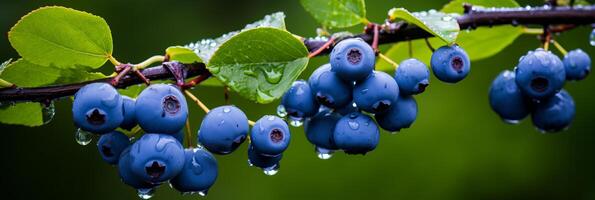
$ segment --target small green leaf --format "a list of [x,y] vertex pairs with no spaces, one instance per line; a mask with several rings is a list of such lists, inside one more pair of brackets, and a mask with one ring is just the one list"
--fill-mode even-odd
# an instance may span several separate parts
[[7,60],[4,62],[0,64],[0,74],[2,74],[3,70],[11,63],[12,59],[8,59],[10,60]]
[[463,5],[466,3],[470,4],[476,7],[478,6],[485,7],[519,7],[519,4],[514,0],[453,0],[444,6],[441,10],[441,12],[450,13],[457,13],[462,14],[464,10]]
[[285,14],[282,12],[278,12],[266,16],[262,19],[253,23],[247,25],[241,30],[232,32],[225,34],[218,38],[212,39],[204,39],[195,43],[192,43],[185,46],[196,52],[200,58],[205,62],[203,63],[208,63],[210,59],[215,52],[219,47],[222,44],[228,40],[242,31],[262,27],[270,27],[279,29],[286,30],[285,23]]
[[61,75],[61,70],[53,67],[49,67],[37,65],[29,62],[23,59],[20,59],[8,65],[0,74],[0,78],[12,83],[20,87],[34,87],[47,85],[52,83],[56,81]]
[[217,87],[223,87],[224,85],[219,79],[215,78],[210,78],[200,83],[200,86],[204,86]]
[[8,34],[10,42],[12,45],[22,57],[35,64],[46,66],[55,66],[59,68],[72,68],[80,65],[95,68],[102,66],[111,55],[113,49],[111,32],[105,20],[100,17],[84,12],[62,7],[53,6],[49,7],[44,7],[31,12],[25,16],[12,28]]
[[174,46],[166,49],[166,53],[169,57],[171,61],[172,60],[178,61],[182,63],[188,64],[197,63],[201,63],[203,62],[201,58],[191,49],[186,47],[178,46]]
[[42,108],[39,103],[29,102],[24,103],[18,103],[14,105],[10,106],[0,106],[0,123],[7,124],[19,125],[30,126],[30,127],[43,125]]
[[121,95],[127,96],[132,98],[136,98],[142,91],[143,90],[147,87],[145,84],[138,84],[140,85],[136,85],[130,86],[124,89],[120,89],[118,90]]
[[266,27],[262,27],[243,31],[222,44],[214,54],[207,66],[211,73],[225,84],[245,98],[260,103],[269,103],[274,100],[280,98],[297,78],[307,65],[308,61],[308,52],[302,41],[293,36],[292,34],[284,30]]
[[364,0],[300,0],[303,7],[320,23],[325,27],[332,28],[345,28],[364,23],[367,23],[366,14],[365,4]]
[[409,23],[414,24],[444,41],[449,44],[453,43],[457,38],[458,34],[460,30],[458,23],[456,19],[459,15],[455,14],[449,14],[433,10],[421,12],[417,12],[411,13],[403,8],[394,8],[389,11],[389,17],[392,22],[396,19],[401,19]]

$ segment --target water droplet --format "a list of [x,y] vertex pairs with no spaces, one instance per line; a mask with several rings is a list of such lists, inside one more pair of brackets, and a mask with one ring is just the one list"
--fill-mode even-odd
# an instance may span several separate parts
[[202,197],[205,197],[207,195],[208,191],[206,190],[202,190],[204,191],[199,191],[197,194]]
[[391,131],[393,132],[389,132],[389,134],[394,135],[399,134],[397,133],[401,133],[398,131]]
[[283,66],[279,66],[281,67],[272,67],[268,69],[263,70],[265,74],[265,77],[266,81],[272,84],[276,84],[279,83],[282,77],[283,73]]
[[55,107],[53,102],[50,102],[49,105],[45,106],[43,106],[42,111],[42,115],[43,123],[44,125],[50,123],[53,119],[55,115]]
[[360,129],[359,128],[360,124],[357,122],[353,120],[349,120],[348,123],[349,127],[354,130]]
[[334,151],[332,150],[327,149],[319,147],[316,147],[315,150],[319,159],[325,160],[330,159],[333,155]]
[[267,120],[268,119],[270,121],[274,121],[275,119],[275,117],[273,116],[268,116]]
[[446,21],[447,22],[453,20],[454,18],[448,15],[445,16],[444,15],[441,19],[443,20],[441,21]]
[[247,161],[249,167],[253,167],[254,165],[249,158]]
[[224,114],[225,113],[228,113],[232,110],[230,108],[226,107],[223,109]]
[[253,68],[248,68],[243,71],[244,74],[249,76],[256,77],[256,74]]
[[595,29],[593,29],[590,36],[590,44],[591,46],[595,46]]
[[352,105],[355,109],[357,106],[358,105],[354,102],[353,101]]
[[92,133],[85,131],[79,128],[75,133],[75,139],[78,144],[84,146],[89,144],[92,140]]
[[290,125],[296,127],[301,127],[303,124],[303,119],[290,119]]
[[506,123],[515,125],[520,123],[522,121],[518,120],[504,119],[502,120]]
[[277,114],[279,117],[283,117],[282,118],[287,116],[287,112],[284,106],[283,105],[279,105],[277,108]]
[[368,89],[364,89],[359,92],[362,94],[363,94],[367,93]]
[[138,188],[137,193],[139,197],[140,198],[146,200],[152,198],[154,194],[155,190],[153,188],[149,188],[147,189],[139,189]]
[[267,168],[263,168],[264,175],[265,174],[269,176],[272,176],[277,174],[279,170],[280,166],[278,163],[273,166]]
[[271,95],[264,92],[259,89],[255,89],[257,90],[257,100],[260,102],[269,102],[273,100],[274,100],[274,96],[273,98]]

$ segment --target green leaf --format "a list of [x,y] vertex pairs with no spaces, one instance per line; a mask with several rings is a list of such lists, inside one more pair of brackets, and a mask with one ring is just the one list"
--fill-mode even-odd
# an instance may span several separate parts
[[29,62],[23,59],[20,59],[8,65],[0,74],[0,78],[12,83],[20,87],[34,87],[47,85],[52,83],[56,81],[61,75],[61,70],[53,67],[49,67],[37,65]]
[[366,18],[366,13],[365,4],[364,0],[300,0],[303,7],[320,23],[325,27],[330,28],[345,28],[364,23],[368,23],[368,20]]
[[211,73],[225,84],[245,98],[260,103],[269,103],[274,100],[280,98],[297,78],[307,65],[308,61],[308,51],[302,42],[287,31],[274,28],[263,27],[243,31],[222,44],[214,54],[207,66]]
[[43,125],[42,108],[39,103],[29,102],[24,103],[18,103],[14,105],[10,106],[4,106],[0,107],[0,123],[7,124],[30,126],[30,127]]
[[65,70],[61,70],[61,76],[53,83],[56,84],[64,84],[82,82],[107,78],[107,76],[99,72],[89,72],[82,70],[78,69],[63,69]]
[[460,29],[456,17],[460,16],[457,14],[449,14],[432,10],[425,12],[417,12],[411,13],[403,8],[394,8],[389,11],[389,17],[392,22],[396,19],[401,19],[409,23],[414,24],[435,36],[441,39],[445,42],[449,44],[453,43],[457,38]]
[[11,63],[12,59],[9,59],[4,62],[0,64],[0,74],[2,74],[3,70]]
[[142,91],[143,90],[147,87],[145,84],[138,84],[140,85],[136,85],[130,86],[125,89],[120,89],[118,90],[121,95],[127,96],[132,98],[136,98]]
[[262,19],[253,23],[247,25],[241,30],[232,32],[225,34],[218,38],[212,39],[204,39],[195,43],[192,43],[186,46],[194,51],[204,62],[204,63],[208,63],[210,59],[217,49],[225,42],[242,31],[262,27],[270,27],[279,29],[286,30],[285,23],[285,14],[282,12],[278,12],[266,16]]
[[470,4],[474,6],[489,7],[519,7],[519,4],[514,0],[453,0],[444,6],[441,10],[441,12],[450,13],[457,13],[462,14],[464,10],[463,5],[466,3]]
[[204,86],[219,87],[223,87],[224,85],[219,79],[215,78],[210,78],[200,83],[200,86]]
[[113,49],[111,32],[105,20],[100,17],[84,12],[62,7],[53,6],[49,7],[44,7],[31,12],[22,18],[10,31],[8,35],[11,44],[21,56],[30,62],[40,65],[47,66],[55,66],[59,68],[72,68],[80,65],[95,68],[102,66],[111,55]]
[[201,63],[203,62],[201,58],[191,49],[186,47],[178,46],[174,46],[166,49],[166,55],[168,55],[171,61],[172,60],[179,61],[179,62],[187,64],[197,63]]

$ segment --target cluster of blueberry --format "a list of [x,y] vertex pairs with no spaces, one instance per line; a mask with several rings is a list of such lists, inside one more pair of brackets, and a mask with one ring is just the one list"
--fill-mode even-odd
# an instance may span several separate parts
[[568,52],[562,60],[552,53],[543,49],[536,49],[538,50],[528,52],[526,56],[521,57],[517,66],[514,71],[506,70],[499,74],[493,82],[489,94],[489,98],[492,109],[506,122],[514,124],[518,123],[531,113],[533,123],[541,132],[555,132],[560,131],[568,127],[574,118],[576,110],[574,101],[568,92],[562,88],[567,80],[572,81],[576,81],[584,79],[590,71],[591,60],[587,54],[579,49]]
[[[320,159],[329,159],[334,151],[341,150],[348,154],[364,154],[376,148],[379,138],[379,126],[387,131],[394,132],[410,127],[417,117],[417,103],[412,96],[423,92],[429,84],[429,70],[425,64],[415,59],[404,60],[398,67],[394,77],[383,72],[374,70],[376,58],[374,50],[361,39],[344,39],[335,46],[330,55],[330,63],[320,67],[313,72],[308,81],[299,80],[293,83],[292,87],[284,94],[278,113],[281,117],[287,117],[292,126],[300,126],[305,122],[304,126],[307,138],[315,147]],[[440,47],[432,56],[431,63],[435,76],[443,81],[453,83],[460,81],[470,72],[470,62],[466,53],[459,47],[455,45]]]
[[[204,195],[214,183],[218,175],[218,165],[216,159],[210,152],[223,155],[231,153],[241,145],[248,136],[249,126],[247,116],[235,106],[221,106],[210,111],[203,119],[197,139],[202,146],[184,148],[182,144],[184,137],[183,129],[188,116],[188,107],[182,92],[175,86],[163,84],[154,84],[142,91],[136,100],[120,95],[114,87],[105,83],[93,83],[83,87],[75,94],[72,111],[75,125],[85,131],[101,135],[97,145],[101,157],[108,163],[117,166],[122,181],[138,190],[140,197],[146,199],[151,197],[155,187],[169,181],[171,187],[183,193]],[[251,142],[248,158],[253,165],[263,168],[268,175],[274,174],[278,168],[281,154],[288,146],[290,137],[288,126],[282,119],[274,116],[265,116],[256,122],[250,134]],[[145,133],[138,139],[131,138],[116,129],[120,128],[129,130],[138,125]]]

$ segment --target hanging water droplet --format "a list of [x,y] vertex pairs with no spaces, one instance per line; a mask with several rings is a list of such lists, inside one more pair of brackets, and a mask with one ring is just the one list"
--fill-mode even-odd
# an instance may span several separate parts
[[228,113],[232,110],[230,108],[226,107],[223,109],[224,114],[225,113]]
[[253,167],[254,165],[249,158],[247,161],[249,167]]
[[197,194],[202,197],[205,197],[207,195],[208,191],[206,190],[202,190],[204,191],[199,191]]
[[279,170],[279,166],[280,166],[278,163],[273,166],[267,168],[263,168],[264,175],[265,174],[269,176],[272,176],[277,174]]
[[45,106],[43,106],[42,111],[42,117],[43,123],[44,125],[50,123],[53,119],[55,115],[55,107],[53,102],[50,102],[49,105]]
[[140,198],[146,200],[152,198],[154,194],[154,190],[155,191],[153,188],[150,188],[146,189],[139,189],[138,188],[137,193],[139,197]]
[[301,127],[303,124],[303,119],[290,119],[290,125],[294,127]]
[[448,15],[443,16],[441,19],[443,20],[441,21],[446,21],[447,22],[453,20],[454,18]]
[[76,132],[75,133],[75,139],[78,144],[84,146],[89,144],[92,140],[92,133],[85,131],[79,128],[78,128]]
[[332,150],[327,149],[319,147],[316,147],[315,150],[319,159],[325,160],[330,159],[333,155],[334,151]]
[[268,119],[270,121],[274,121],[275,119],[275,117],[273,116],[268,116],[267,120]]
[[360,124],[358,122],[351,120],[349,120],[348,123],[349,127],[354,130],[360,129],[359,128]]
[[590,35],[590,44],[591,46],[595,46],[595,29],[593,29]]
[[518,120],[504,119],[502,120],[506,123],[515,125],[520,123],[522,121]]
[[282,118],[287,116],[287,113],[285,107],[283,105],[279,105],[277,108],[277,114],[279,117],[283,117]]
[[364,89],[359,92],[362,94],[363,94],[367,93],[368,89]]
[[265,77],[266,81],[272,84],[276,84],[279,83],[282,77],[283,73],[283,66],[279,66],[281,67],[272,67],[268,69],[263,70],[265,74]]
[[395,135],[399,133],[399,131],[391,131],[393,132],[389,132],[389,134],[394,135]]

